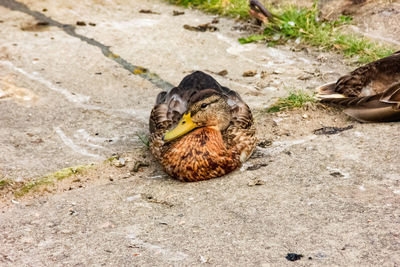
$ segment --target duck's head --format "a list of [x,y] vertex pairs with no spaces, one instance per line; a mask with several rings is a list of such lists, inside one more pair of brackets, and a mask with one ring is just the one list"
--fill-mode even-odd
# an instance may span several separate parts
[[229,126],[231,119],[231,107],[229,106],[227,97],[211,89],[209,90],[205,90],[191,97],[190,101],[188,103],[188,109],[183,115],[176,127],[166,133],[163,137],[164,141],[171,141],[188,133],[197,128],[208,127],[221,131],[225,130]]

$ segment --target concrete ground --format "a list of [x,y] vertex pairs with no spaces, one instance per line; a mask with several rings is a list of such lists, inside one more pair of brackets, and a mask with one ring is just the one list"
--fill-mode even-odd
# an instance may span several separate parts
[[[269,48],[262,44],[239,45],[237,38],[249,34],[240,30],[242,23],[220,17],[216,32],[197,32],[184,29],[185,24],[195,26],[212,21],[215,17],[191,10],[184,10],[160,1],[100,1],[24,1],[0,0],[0,178],[23,182],[67,167],[94,163],[93,168],[17,199],[8,192],[3,193],[0,217],[0,266],[110,266],[189,266],[207,264],[218,266],[279,266],[293,264],[297,266],[321,265],[334,266],[396,266],[400,265],[400,161],[397,143],[400,127],[398,123],[362,124],[348,118],[338,110],[315,108],[272,114],[265,113],[263,109],[288,92],[298,89],[313,90],[317,85],[334,80],[351,69],[340,56],[293,45]],[[148,117],[156,96],[162,90],[179,83],[182,78],[194,70],[202,70],[212,75],[222,84],[238,91],[253,110],[261,143],[253,157],[239,170],[222,178],[196,183],[180,183],[164,174],[137,135],[147,133]],[[334,135],[314,134],[314,130],[326,126],[346,127],[350,125],[354,127]],[[117,154],[127,162],[119,168],[104,160]],[[286,260],[287,253],[297,253],[305,256],[293,263]],[[134,164],[141,161],[150,165],[132,172]],[[258,71],[255,77],[242,77],[243,71]],[[173,16],[173,10],[185,11],[185,15]],[[149,9],[159,14],[139,13]],[[227,70],[227,76],[216,75],[223,70]]]

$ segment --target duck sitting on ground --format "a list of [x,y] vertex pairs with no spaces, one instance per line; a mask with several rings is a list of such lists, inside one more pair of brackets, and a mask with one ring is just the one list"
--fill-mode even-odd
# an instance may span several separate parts
[[400,50],[392,55],[370,63],[358,68],[349,74],[341,77],[337,82],[327,84],[317,88],[318,96],[322,102],[338,104],[345,107],[344,112],[348,115],[362,122],[379,122],[400,121]]
[[217,81],[210,76],[197,70],[183,79],[179,85],[168,92],[163,91],[157,96],[156,104],[152,110],[150,118],[150,148],[152,153],[169,175],[182,181],[200,181],[225,175],[240,167],[242,163],[250,157],[256,145],[255,128],[251,111],[248,106],[236,92],[220,85]]

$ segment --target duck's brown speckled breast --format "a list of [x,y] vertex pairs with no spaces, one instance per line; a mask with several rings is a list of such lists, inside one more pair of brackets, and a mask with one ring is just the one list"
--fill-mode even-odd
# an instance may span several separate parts
[[218,177],[228,173],[234,170],[241,165],[238,153],[230,150],[224,144],[220,131],[207,127],[197,129],[181,138],[172,144],[163,156],[161,162],[166,172],[173,177],[183,181],[198,181]]

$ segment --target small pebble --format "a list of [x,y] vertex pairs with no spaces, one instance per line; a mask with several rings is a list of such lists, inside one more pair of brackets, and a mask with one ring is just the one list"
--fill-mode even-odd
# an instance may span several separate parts
[[138,172],[141,167],[147,167],[150,165],[147,163],[139,161],[136,161],[132,170],[132,172]]
[[178,16],[186,14],[184,13],[186,12],[173,10],[173,16]]
[[267,165],[266,163],[263,163],[259,164],[255,164],[251,166],[247,167],[247,169],[245,170],[252,171],[257,170],[263,167],[267,166]]
[[248,184],[249,187],[262,185],[266,184],[264,183],[266,182],[260,179],[253,179],[249,181]]
[[303,256],[302,254],[290,253],[289,252],[285,258],[289,261],[295,261],[300,260]]
[[318,61],[322,62],[326,62],[327,61],[327,57],[323,55],[319,55],[317,58]]
[[218,18],[214,18],[211,22],[213,24],[218,24],[219,23],[219,19]]
[[257,146],[262,147],[260,148],[265,148],[272,145],[272,140],[267,139],[265,140],[264,140],[258,143]]
[[247,70],[249,71],[245,71],[242,75],[244,77],[252,77],[256,75],[257,73],[257,71],[253,70]]
[[323,253],[319,252],[315,255],[317,258],[324,258],[327,256]]
[[40,26],[47,26],[50,24],[48,22],[42,21],[40,22],[39,22],[35,25]]
[[112,160],[112,165],[114,165],[116,167],[121,167],[125,166],[125,159],[123,158],[120,158]]
[[218,75],[222,76],[226,76],[228,73],[229,72],[225,69],[217,73]]
[[209,258],[203,257],[205,256],[200,255],[200,261],[203,263],[208,263],[209,262]]
[[139,11],[139,13],[148,14],[155,14],[159,15],[160,13],[159,12],[155,12],[149,9],[148,10],[144,9],[143,9]]
[[344,177],[344,175],[342,173],[338,172],[334,172],[330,173],[331,176],[336,177]]

